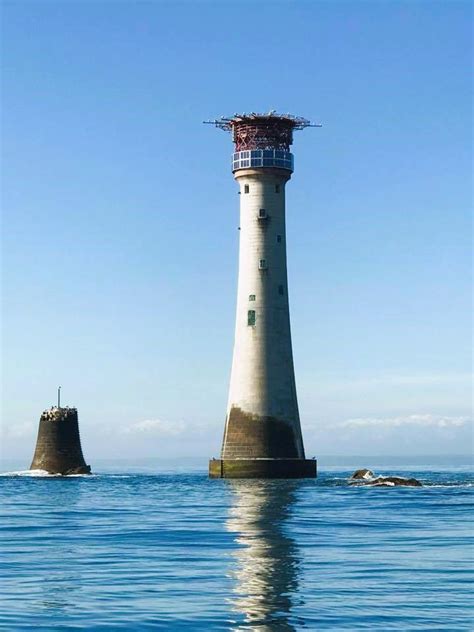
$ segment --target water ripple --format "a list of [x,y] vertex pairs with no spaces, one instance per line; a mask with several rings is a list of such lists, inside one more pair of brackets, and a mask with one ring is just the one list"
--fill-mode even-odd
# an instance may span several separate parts
[[5,630],[173,630],[472,630],[470,592],[472,585],[472,528],[471,517],[473,481],[466,472],[424,472],[422,488],[380,488],[348,487],[347,472],[323,472],[316,481],[209,481],[204,474],[141,474],[119,473],[72,477],[50,477],[41,473],[11,472],[0,477],[3,597],[0,606],[0,627]]

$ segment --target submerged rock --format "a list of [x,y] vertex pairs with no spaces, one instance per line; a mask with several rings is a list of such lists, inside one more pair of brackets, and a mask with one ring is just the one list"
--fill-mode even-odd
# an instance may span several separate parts
[[422,486],[421,482],[414,478],[409,478],[394,476],[375,476],[371,470],[365,469],[359,469],[349,478],[349,484],[354,485],[379,486],[386,486],[390,487],[395,486]]

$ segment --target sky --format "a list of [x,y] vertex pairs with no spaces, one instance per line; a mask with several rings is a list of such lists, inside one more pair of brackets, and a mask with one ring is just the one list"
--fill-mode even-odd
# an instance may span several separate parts
[[470,220],[471,170],[470,2],[450,1],[115,2],[38,2],[3,2],[2,143],[3,183],[2,276],[2,454],[30,463],[41,411],[55,403],[57,386],[62,385],[62,403],[78,407],[85,460],[218,456],[223,432],[232,353],[238,264],[238,195],[230,169],[231,137],[201,121],[238,112],[278,110],[306,117],[324,126],[294,133],[295,172],[287,188],[287,233],[291,322],[299,406],[307,455],[400,455],[467,454],[472,439],[471,386]]

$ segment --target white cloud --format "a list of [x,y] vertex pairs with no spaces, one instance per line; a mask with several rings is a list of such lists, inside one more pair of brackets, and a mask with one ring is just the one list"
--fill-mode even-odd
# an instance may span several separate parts
[[409,374],[377,376],[370,378],[360,380],[360,381],[375,385],[385,384],[397,386],[416,385],[414,386],[467,383],[472,384],[473,375],[469,373],[460,373],[456,374]]
[[445,416],[429,414],[413,414],[406,416],[390,417],[382,418],[372,417],[354,418],[346,420],[337,425],[346,428],[360,428],[367,427],[378,428],[411,427],[434,427],[443,428],[464,426],[472,420],[466,416]]
[[26,421],[20,424],[11,424],[3,427],[3,439],[25,439],[31,437],[33,437],[39,426],[31,421]]
[[18,424],[12,424],[4,428],[4,437],[10,439],[16,439],[25,438],[34,435],[35,431],[37,427],[33,422],[25,422]]
[[[332,378],[322,375],[316,375],[317,383],[326,387],[350,389],[389,387],[404,387],[417,386],[430,388],[431,387],[470,386],[474,378],[474,375],[470,373],[454,373],[452,374],[383,374],[360,376],[354,377],[348,376],[344,378],[336,376]],[[314,384],[315,377],[312,374],[308,379],[311,386]]]
[[186,424],[182,421],[174,422],[157,419],[149,419],[133,423],[122,430],[122,433],[127,434],[148,434],[168,436],[176,436],[184,432],[186,428]]

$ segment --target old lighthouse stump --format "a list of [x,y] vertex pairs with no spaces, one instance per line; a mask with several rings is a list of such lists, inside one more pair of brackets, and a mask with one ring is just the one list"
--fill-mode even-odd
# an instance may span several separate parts
[[79,430],[77,409],[57,406],[44,411],[41,415],[35,452],[30,468],[32,470],[44,470],[49,473],[66,475],[77,474],[91,474],[91,467],[86,464],[82,451]]

